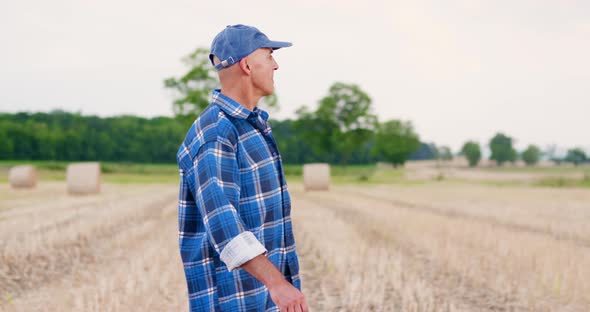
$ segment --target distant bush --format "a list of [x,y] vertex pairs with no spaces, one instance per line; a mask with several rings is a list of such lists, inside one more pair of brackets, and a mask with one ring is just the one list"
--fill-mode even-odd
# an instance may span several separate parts
[[507,161],[514,162],[516,161],[517,155],[516,151],[513,147],[513,140],[511,137],[507,136],[502,133],[497,133],[490,141],[489,145],[491,153],[490,159],[495,160],[498,166],[500,166]]
[[479,162],[481,158],[481,152],[480,148],[479,143],[472,141],[467,141],[463,146],[461,150],[461,154],[465,156],[467,158],[470,167],[476,167]]
[[44,169],[54,171],[62,171],[66,170],[67,166],[67,163],[59,162],[44,162],[42,163],[37,165],[40,169]]
[[283,166],[284,175],[297,176],[302,176],[303,172],[303,170],[302,166],[298,165],[287,165]]
[[542,153],[540,149],[537,146],[533,145],[529,145],[527,149],[526,150],[522,152],[521,157],[524,162],[529,166],[533,166],[533,165],[537,164],[541,157]]

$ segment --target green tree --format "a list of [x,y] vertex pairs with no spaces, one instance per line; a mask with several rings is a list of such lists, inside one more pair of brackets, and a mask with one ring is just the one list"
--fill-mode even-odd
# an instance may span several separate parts
[[512,145],[512,138],[507,136],[502,133],[498,133],[490,140],[489,147],[490,145],[491,154],[490,159],[495,160],[498,166],[500,166],[504,163],[508,161],[515,162],[517,154],[515,150]]
[[404,164],[408,157],[420,148],[420,141],[418,136],[414,131],[411,123],[397,120],[391,120],[384,123],[380,124],[375,135],[375,144],[373,149],[374,153],[378,155],[382,158],[391,163],[396,167]]
[[370,139],[377,123],[377,119],[375,115],[371,114],[371,98],[355,84],[347,84],[336,81],[330,88],[327,96],[321,99],[320,103],[315,115],[321,126],[332,128],[323,132],[330,132],[333,136],[333,145],[340,154],[340,160],[343,165],[347,165],[349,157],[354,150],[359,148]]
[[339,130],[338,126],[334,120],[330,118],[323,119],[314,111],[310,111],[308,107],[304,106],[296,111],[298,117],[294,123],[295,132],[300,142],[305,142],[304,147],[310,147],[311,150],[318,158],[310,157],[305,157],[302,162],[308,162],[312,160],[316,161],[331,162],[335,161],[334,155],[337,149],[336,147],[337,137],[339,137]]
[[479,162],[481,158],[481,152],[479,143],[472,141],[467,141],[463,146],[461,150],[461,154],[465,156],[467,159],[470,167],[476,167]]
[[184,115],[197,116],[210,102],[210,94],[211,90],[219,87],[219,82],[215,70],[210,63],[208,50],[203,48],[198,48],[193,52],[182,59],[183,63],[189,67],[189,72],[178,78],[171,77],[164,80],[164,87],[175,90],[178,98],[173,101],[173,110],[176,115]]
[[532,166],[538,163],[542,154],[540,148],[535,145],[529,145],[525,151],[523,151],[521,155],[521,159],[525,162],[526,165],[531,166]]
[[579,148],[574,148],[569,150],[568,150],[567,154],[565,158],[565,161],[573,163],[576,166],[588,160],[587,156],[583,149]]

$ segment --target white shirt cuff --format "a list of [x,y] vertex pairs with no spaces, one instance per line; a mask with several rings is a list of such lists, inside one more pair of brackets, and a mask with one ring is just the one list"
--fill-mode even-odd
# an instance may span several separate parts
[[226,265],[229,271],[233,270],[257,256],[266,252],[267,251],[263,245],[258,241],[252,232],[248,231],[244,231],[232,239],[225,247],[220,254],[220,258]]

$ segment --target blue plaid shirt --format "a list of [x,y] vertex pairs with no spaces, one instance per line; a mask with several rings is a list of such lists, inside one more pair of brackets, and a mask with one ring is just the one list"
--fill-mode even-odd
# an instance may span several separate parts
[[299,267],[290,215],[291,203],[276,142],[273,137],[266,112],[257,108],[252,112],[217,90],[213,90],[212,102],[194,122],[178,151],[177,158],[181,180],[179,196],[179,245],[187,281],[190,311],[278,311],[265,286],[243,269],[238,269],[242,264],[263,253],[294,286],[300,289]]

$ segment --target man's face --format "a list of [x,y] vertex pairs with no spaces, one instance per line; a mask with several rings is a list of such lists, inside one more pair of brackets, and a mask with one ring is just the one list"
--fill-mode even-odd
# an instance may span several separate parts
[[269,95],[274,92],[274,81],[273,79],[274,71],[278,69],[278,65],[272,56],[273,50],[269,48],[261,48],[258,49],[248,56],[248,61],[251,71],[251,77],[254,87],[261,92],[263,96]]

